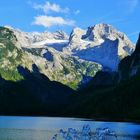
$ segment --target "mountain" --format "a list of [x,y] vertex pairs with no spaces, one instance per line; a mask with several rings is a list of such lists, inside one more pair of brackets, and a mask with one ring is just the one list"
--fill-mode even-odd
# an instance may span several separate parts
[[136,75],[140,72],[140,35],[139,38],[137,42],[135,51],[134,52],[131,56],[128,56],[121,61],[119,65],[119,75],[120,79],[118,80],[123,81],[124,81],[128,80],[132,77]]
[[[118,75],[119,83],[115,84],[115,85],[110,87],[108,86],[104,86],[100,85],[100,87],[96,89],[95,90],[94,85],[96,83],[89,83],[91,84],[87,87],[81,90],[75,95],[74,94],[72,99],[73,103],[72,106],[68,106],[66,114],[70,114],[69,115],[73,114],[73,116],[79,117],[92,118],[101,120],[105,120],[126,121],[140,121],[140,69],[140,35],[137,43],[135,51],[133,52],[131,56],[128,56],[122,60],[121,61],[119,65]],[[106,82],[107,79],[110,79],[110,75],[108,73],[104,79],[103,75],[100,79]]]
[[64,106],[65,106],[70,103],[69,102],[71,95],[75,93],[73,90],[66,86],[54,81],[50,81],[46,76],[40,73],[36,65],[32,65],[32,67],[33,71],[31,73],[28,69],[21,66],[18,66],[17,71],[22,75],[23,79],[24,80],[17,81],[15,82],[6,80],[0,77],[0,115],[47,115],[53,115],[60,114],[63,110]]
[[[140,87],[140,37],[135,47],[126,36],[126,35],[118,31],[110,25],[104,24],[97,24],[97,25],[90,27],[86,30],[83,30],[79,28],[75,28],[69,36],[65,33],[61,31],[57,31],[53,33],[48,32],[40,33],[35,32],[33,33],[28,33],[9,27],[0,27],[0,107],[0,115],[41,115],[82,117],[112,120],[121,120],[128,121],[132,120],[139,121],[140,115],[140,93],[139,95]],[[76,91],[72,89],[78,89]]]
[[[9,27],[0,27],[0,44],[3,54],[0,58],[2,67],[1,68],[0,73],[4,79],[13,81],[22,80],[23,78],[17,71],[17,66],[19,65],[25,67],[31,71],[32,71],[32,65],[35,64],[38,68],[40,72],[48,77],[52,81],[56,81],[66,85],[74,89],[77,89],[83,86],[91,80],[95,76],[97,72],[101,71],[114,72],[118,71],[118,66],[120,61],[127,56],[131,55],[135,48],[134,46],[126,36],[126,35],[118,31],[110,25],[106,24],[97,24],[97,25],[90,27],[86,30],[83,30],[79,28],[75,28],[69,37],[65,32],[61,31],[57,31],[53,33],[47,32],[40,33],[36,32],[30,33],[25,32]],[[13,50],[10,50],[9,44],[12,45]],[[6,39],[10,38],[10,40]]]
[[47,76],[42,73],[40,73],[40,69],[38,67],[35,63],[35,61],[41,61],[41,65],[45,65],[42,60],[43,58],[36,56],[38,55],[33,55],[29,53],[20,46],[21,45],[17,38],[17,34],[12,31],[13,29],[6,28],[4,27],[0,27],[0,115],[42,115],[46,113],[46,111],[48,115],[53,113],[55,112],[59,112],[59,114],[62,107],[62,106],[68,104],[71,94],[75,92],[70,88],[58,82],[54,81],[50,81],[50,80]]
[[135,47],[134,46],[127,37],[126,35],[118,31],[113,27],[111,25],[105,24],[97,24],[97,25],[90,27],[86,30],[82,30],[78,28],[74,29],[70,37],[70,42],[68,46],[64,48],[65,52],[74,56],[76,56],[84,60],[96,62],[102,65],[104,70],[108,69],[112,71],[117,71],[119,62],[124,58],[129,55],[131,55],[134,50]]

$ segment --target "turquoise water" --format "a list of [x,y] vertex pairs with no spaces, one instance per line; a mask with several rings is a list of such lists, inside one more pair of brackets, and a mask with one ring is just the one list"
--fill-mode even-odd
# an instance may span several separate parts
[[[51,140],[51,139],[55,134],[59,134],[59,130],[62,129],[67,132],[68,128],[72,128],[78,131],[80,133],[83,127],[83,126],[88,124],[89,125],[92,132],[93,133],[95,133],[97,128],[101,128],[102,129],[107,128],[112,131],[114,131],[117,136],[118,140],[140,140],[139,135],[140,137],[140,124],[133,123],[129,123],[109,122],[101,122],[86,120],[82,119],[66,118],[62,118],[44,117],[11,117],[1,116],[0,119],[0,140]],[[112,140],[112,138],[109,138],[109,140]]]

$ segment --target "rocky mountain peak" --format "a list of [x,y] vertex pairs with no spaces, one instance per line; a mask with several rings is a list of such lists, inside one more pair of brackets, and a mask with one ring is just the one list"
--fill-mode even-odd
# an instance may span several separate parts
[[63,49],[65,53],[71,54],[78,57],[83,60],[96,62],[102,65],[105,69],[107,68],[111,70],[116,71],[118,70],[118,65],[120,61],[121,60],[127,56],[132,54],[135,48],[134,44],[129,40],[125,34],[119,31],[112,26],[108,24],[96,24],[98,25],[90,26],[87,30],[83,30],[79,28],[75,28],[72,32],[70,38],[70,42],[68,46]]
[[1,40],[6,39],[8,40],[6,41],[12,41],[14,44],[17,40],[17,39],[14,33],[8,28],[4,27],[0,27],[0,38]]
[[61,39],[66,40],[70,37],[63,31],[61,30],[59,31],[57,31],[53,33],[54,35],[55,40],[56,39],[60,39],[61,41]]
[[125,34],[122,33],[118,31],[112,26],[108,24],[100,23],[102,24],[97,24],[93,26],[88,27],[88,28],[85,35],[83,35],[83,39],[87,39],[92,41],[96,41],[95,42],[102,39],[105,40],[103,39],[117,40],[115,39],[119,38],[123,40],[127,39],[126,38]]
[[[66,33],[62,31],[57,31],[52,33],[47,31],[41,33],[39,32],[35,32],[27,33],[29,32],[24,32],[20,30],[12,28],[4,28],[9,32],[3,34],[3,32],[0,33],[1,36],[6,35],[10,38],[15,37],[16,39],[13,47],[15,48],[18,47],[20,51],[21,56],[17,59],[19,60],[16,64],[14,68],[19,64],[25,64],[23,65],[31,70],[31,64],[36,64],[41,72],[46,75],[49,79],[53,81],[57,81],[67,85],[73,88],[78,88],[79,85],[88,82],[91,78],[95,76],[97,72],[101,70],[110,72],[114,71],[118,71],[118,66],[120,61],[125,57],[131,54],[134,50],[134,46],[131,42],[126,36],[126,35],[118,31],[110,25],[106,24],[96,24],[98,25],[87,27],[89,28],[85,30],[78,28],[74,28],[69,38]],[[14,52],[9,52],[9,49],[7,53],[9,57],[13,54],[14,62],[15,60],[15,54],[19,54]],[[3,62],[2,60],[2,64],[6,64],[10,62]],[[1,47],[5,46],[0,41]],[[7,59],[11,59],[10,57]]]
[[69,39],[70,43],[77,43],[75,42],[79,43],[78,42],[86,32],[87,31],[80,29],[82,28],[74,28],[71,34]]

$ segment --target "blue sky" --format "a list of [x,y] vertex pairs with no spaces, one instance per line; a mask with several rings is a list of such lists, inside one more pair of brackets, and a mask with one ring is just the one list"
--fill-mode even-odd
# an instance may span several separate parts
[[33,31],[40,31],[49,30],[47,31],[63,30],[70,33],[73,28],[78,26],[79,27],[85,29],[89,26],[94,25],[98,23],[107,23],[112,25],[122,32],[126,33],[129,38],[135,43],[137,39],[140,29],[140,16],[139,12],[140,4],[140,0],[120,0],[116,1],[112,0],[5,0],[0,2],[0,24],[1,26],[5,25],[9,25],[22,30],[30,32]]

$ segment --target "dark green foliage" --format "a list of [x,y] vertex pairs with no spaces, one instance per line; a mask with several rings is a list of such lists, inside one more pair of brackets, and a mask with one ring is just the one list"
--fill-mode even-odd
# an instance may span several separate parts
[[47,77],[42,74],[39,73],[38,69],[34,64],[33,67],[34,72],[32,73],[31,74],[29,70],[24,68],[20,66],[18,67],[18,71],[24,78],[25,79],[17,82],[15,82],[5,81],[5,80],[1,78],[0,81],[0,115],[52,115],[61,114],[63,111],[63,105],[66,106],[69,102],[69,97],[73,91],[73,90],[57,82],[51,82]]
[[63,65],[63,70],[65,75],[69,74],[70,72],[70,70],[66,67]]
[[[115,120],[124,120],[126,121],[131,120],[140,121],[140,70],[139,72],[140,66],[140,38],[137,44],[135,52],[130,56],[124,59],[120,64],[119,68],[119,72],[121,77],[119,78],[121,82],[112,86],[101,86],[101,84],[99,84],[98,88],[94,88],[94,87],[98,82],[98,80],[103,80],[106,84],[107,82],[107,78],[111,81],[109,77],[109,75],[102,75],[101,73],[101,77],[93,80],[88,87],[78,92],[80,94],[73,96],[73,105],[70,107],[68,107],[68,113],[73,114],[76,116],[83,117],[100,119]],[[131,76],[131,71],[135,68],[137,72],[136,71],[135,75]]]
[[42,48],[37,48],[39,49],[35,48],[21,48],[26,51],[27,51],[27,52],[37,56],[40,56],[41,54]]
[[[33,70],[32,74],[28,69],[21,67],[22,57],[22,51],[14,46],[14,41],[16,41],[16,38],[12,32],[8,29],[0,27],[0,43],[4,44],[4,46],[0,46],[0,63],[3,64],[4,60],[9,61],[10,65],[6,67],[0,67],[0,87],[0,115],[43,115],[60,116],[81,117],[112,120],[136,120],[140,121],[140,38],[138,41],[136,49],[134,53],[130,56],[122,60],[119,66],[119,73],[98,72],[94,78],[87,85],[87,86],[76,92],[69,88],[57,82],[51,81],[44,75],[40,73],[35,64],[32,68]],[[76,58],[75,61],[76,66],[72,63],[70,57],[64,61],[72,68],[69,70],[66,66],[63,66],[62,74],[68,75],[70,71],[77,75],[76,80],[71,83],[69,83],[72,88],[78,88],[77,86],[78,80],[84,78],[79,74],[79,75],[75,72],[75,68],[79,73],[84,71],[86,66],[88,69],[85,76],[93,76],[96,70],[99,66],[96,63],[93,67],[88,63],[79,63]],[[39,48],[38,51],[28,49],[29,54],[33,51],[34,55],[40,55],[41,50]],[[17,52],[17,56],[8,56],[9,52],[13,52]],[[136,70],[136,73],[132,75],[133,70]],[[11,80],[13,81],[6,81]]]
[[23,79],[23,76],[18,73],[18,71],[14,70],[12,70],[0,68],[0,76],[4,78],[5,79],[13,81],[18,81]]
[[15,40],[16,42],[17,40],[13,32],[6,28],[2,27],[0,27],[0,43],[4,45],[1,45],[0,50],[0,62],[1,66],[0,69],[0,73],[1,77],[5,78],[4,79],[13,81],[22,80],[23,78],[18,72],[16,69],[17,65],[19,65],[19,63],[22,63],[22,51],[15,46],[14,44]]
[[0,27],[0,39],[4,39],[12,41],[13,39],[17,40],[16,37],[12,31],[7,28],[3,27]]
[[134,77],[130,80],[129,81],[122,84],[119,84],[118,86],[110,88],[104,88],[96,90],[91,90],[89,91],[88,89],[84,91],[83,91],[82,95],[80,92],[78,96],[74,96],[73,106],[69,108],[71,109],[68,111],[72,113],[70,114],[75,114],[75,116],[91,118],[106,119],[111,120],[115,119],[113,120],[139,120],[140,116],[140,75],[136,75],[138,76]]
[[[136,48],[133,54],[132,55],[125,58],[120,62],[119,66],[120,80],[124,81],[130,79],[128,78],[132,78],[130,77],[136,74],[136,73],[140,71],[140,35],[136,45]],[[135,70],[135,74],[134,72]]]

